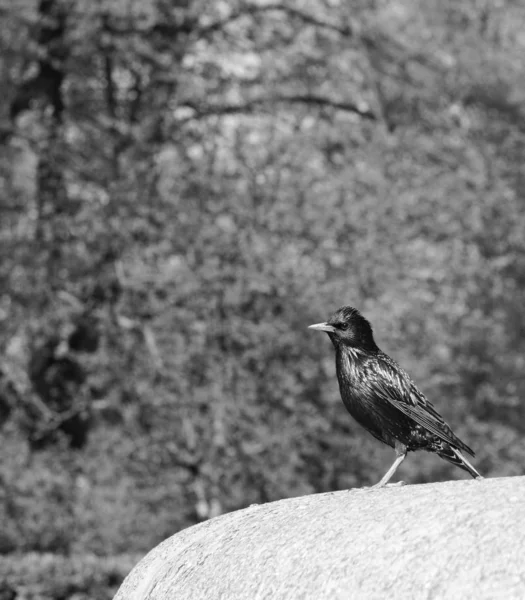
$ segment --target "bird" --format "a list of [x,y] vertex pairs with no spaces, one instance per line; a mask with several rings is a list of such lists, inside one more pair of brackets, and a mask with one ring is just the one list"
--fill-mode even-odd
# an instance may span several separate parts
[[418,388],[407,373],[389,356],[380,350],[375,341],[371,324],[357,309],[350,306],[342,306],[327,321],[310,325],[310,329],[327,333],[335,349],[336,371],[341,397],[346,409],[358,423],[378,440],[394,448],[396,455],[394,463],[378,483],[372,488],[381,488],[387,484],[409,452],[423,450],[433,453],[466,471],[475,479],[484,479],[465,457],[464,453],[475,456],[474,451],[457,437],[432,404]]

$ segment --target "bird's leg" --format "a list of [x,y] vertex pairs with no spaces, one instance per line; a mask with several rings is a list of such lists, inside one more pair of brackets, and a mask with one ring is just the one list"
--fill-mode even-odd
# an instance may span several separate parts
[[407,450],[405,446],[401,446],[396,445],[396,458],[394,462],[390,468],[380,481],[376,484],[371,487],[371,489],[378,488],[385,486],[394,474],[399,466],[405,458],[407,453]]

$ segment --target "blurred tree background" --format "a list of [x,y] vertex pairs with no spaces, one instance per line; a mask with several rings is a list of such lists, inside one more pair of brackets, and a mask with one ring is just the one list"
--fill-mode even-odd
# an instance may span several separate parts
[[[372,320],[379,345],[407,369],[455,430],[477,452],[476,467],[487,476],[521,475],[524,461],[525,324],[522,313],[525,297],[525,171],[525,6],[514,0],[446,0],[434,3],[415,0],[206,1],[202,0],[0,0],[0,246],[0,442],[0,571],[7,586],[39,598],[58,597],[55,588],[40,589],[35,573],[59,572],[62,597],[107,598],[137,557],[179,529],[255,502],[364,485],[377,481],[392,461],[392,453],[354,424],[340,401],[330,340],[306,329],[343,304],[356,305]],[[402,465],[400,476],[411,483],[462,478],[467,475],[435,457],[417,453]]]

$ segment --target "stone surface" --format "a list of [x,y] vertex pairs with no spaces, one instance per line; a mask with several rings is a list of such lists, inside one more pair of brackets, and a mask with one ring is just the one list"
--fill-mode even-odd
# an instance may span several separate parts
[[219,517],[179,532],[152,550],[131,572],[116,595],[115,600],[311,599],[387,598],[392,599],[525,599],[525,477],[473,480],[369,490],[353,490],[307,496],[254,506]]

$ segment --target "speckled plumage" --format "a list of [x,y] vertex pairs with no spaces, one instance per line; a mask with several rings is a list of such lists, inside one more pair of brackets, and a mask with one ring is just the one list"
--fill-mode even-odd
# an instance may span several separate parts
[[462,451],[474,456],[474,452],[454,434],[448,425],[407,374],[397,363],[379,349],[375,343],[371,325],[356,309],[348,306],[337,310],[327,322],[310,326],[328,333],[336,352],[336,370],[343,403],[355,420],[380,441],[394,448],[398,457],[392,467],[378,485],[384,485],[390,478],[408,451],[424,450],[438,454],[442,458],[467,471],[473,477],[480,479],[480,475],[461,453]]

